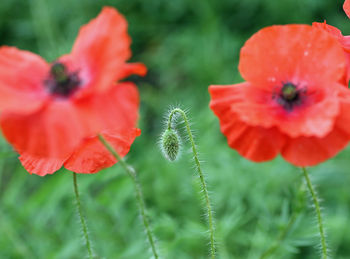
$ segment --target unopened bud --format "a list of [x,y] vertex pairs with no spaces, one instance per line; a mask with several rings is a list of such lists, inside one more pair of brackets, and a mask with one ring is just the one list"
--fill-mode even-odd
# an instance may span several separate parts
[[176,160],[177,156],[178,157],[180,146],[180,142],[178,134],[174,130],[170,129],[166,129],[168,130],[165,130],[161,138],[161,144],[164,156],[169,160],[172,161]]

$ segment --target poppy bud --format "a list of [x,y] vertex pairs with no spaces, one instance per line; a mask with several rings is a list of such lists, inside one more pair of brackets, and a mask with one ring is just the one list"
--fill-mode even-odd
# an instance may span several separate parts
[[178,157],[180,146],[180,141],[177,132],[170,128],[165,130],[161,138],[161,145],[164,156],[170,161],[174,161]]

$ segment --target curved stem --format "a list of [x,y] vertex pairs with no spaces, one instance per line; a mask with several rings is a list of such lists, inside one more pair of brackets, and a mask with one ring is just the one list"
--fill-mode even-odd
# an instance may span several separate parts
[[89,257],[91,259],[93,258],[93,254],[91,245],[88,234],[87,226],[82,211],[80,198],[78,189],[77,178],[76,173],[73,172],[73,182],[77,208],[81,224],[85,241],[85,244],[87,248]]
[[305,168],[302,168],[303,173],[309,190],[312,197],[312,199],[314,203],[315,209],[317,216],[319,230],[320,234],[322,251],[322,259],[327,259],[327,249],[326,242],[325,233],[323,225],[321,211],[318,199],[315,191],[313,187],[308,174]]
[[178,108],[174,108],[169,115],[168,122],[168,129],[171,129],[172,125],[172,119],[174,115],[174,114],[178,113],[181,115],[186,127],[186,129],[192,149],[193,154],[196,167],[196,168],[198,172],[202,187],[202,192],[203,190],[206,205],[207,213],[207,217],[209,226],[210,236],[210,250],[211,258],[214,259],[216,251],[215,242],[214,231],[215,233],[214,226],[214,221],[213,214],[209,197],[209,195],[204,177],[198,157],[198,152],[197,154],[196,146],[194,142],[193,135],[191,131],[189,122],[185,112],[182,109]]
[[101,142],[117,160],[131,178],[132,179],[135,186],[136,192],[136,197],[139,204],[140,211],[143,222],[149,242],[151,246],[153,254],[155,259],[159,258],[156,248],[155,243],[146,212],[146,210],[142,192],[141,186],[135,171],[132,167],[128,165],[116,151],[105,139],[100,133],[98,136]]

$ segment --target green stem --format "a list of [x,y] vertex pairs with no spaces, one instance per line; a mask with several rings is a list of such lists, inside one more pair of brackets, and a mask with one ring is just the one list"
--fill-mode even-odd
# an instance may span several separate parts
[[210,237],[210,250],[211,258],[214,259],[215,257],[216,252],[214,232],[215,232],[214,227],[214,221],[213,214],[209,197],[209,195],[204,177],[198,157],[198,152],[197,154],[196,146],[194,142],[193,135],[191,131],[189,122],[185,112],[182,109],[178,108],[174,108],[169,115],[168,124],[169,131],[172,127],[172,119],[174,115],[174,114],[178,113],[181,115],[186,127],[186,129],[192,149],[193,154],[195,163],[199,176],[202,187],[202,192],[203,190],[206,205],[207,213],[207,217],[209,225]]
[[117,160],[131,178],[132,179],[135,186],[136,192],[137,201],[138,201],[142,219],[150,245],[151,245],[152,251],[155,259],[159,258],[156,248],[155,243],[146,212],[146,210],[142,192],[141,186],[135,171],[132,167],[128,165],[116,151],[105,139],[100,133],[98,136],[101,142]]
[[323,225],[321,211],[318,199],[311,182],[308,174],[305,168],[302,168],[303,173],[309,190],[312,197],[312,199],[314,203],[315,209],[317,216],[319,230],[320,234],[322,251],[322,259],[327,259],[327,249],[326,242],[325,233]]
[[76,173],[73,172],[73,182],[75,195],[76,199],[76,203],[79,216],[81,223],[82,228],[86,246],[88,251],[89,257],[91,259],[93,258],[93,254],[91,244],[89,239],[87,227],[84,216],[82,211],[80,198],[78,189],[77,178]]

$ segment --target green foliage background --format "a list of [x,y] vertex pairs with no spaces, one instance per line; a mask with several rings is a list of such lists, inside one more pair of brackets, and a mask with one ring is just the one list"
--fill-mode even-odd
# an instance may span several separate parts
[[[138,85],[141,96],[141,117],[139,125],[143,133],[134,143],[127,159],[139,172],[151,221],[163,258],[206,258],[208,254],[204,213],[201,208],[200,188],[193,167],[189,146],[184,139],[182,157],[175,163],[166,162],[158,149],[157,142],[163,128],[163,117],[171,105],[179,105],[189,111],[207,178],[216,217],[219,258],[258,258],[276,240],[280,231],[287,223],[293,211],[301,210],[290,232],[271,258],[291,258],[308,259],[319,258],[318,240],[315,217],[303,185],[300,169],[291,166],[280,158],[270,162],[257,164],[245,160],[227,146],[225,138],[220,133],[218,121],[208,107],[209,97],[207,88],[211,84],[230,84],[242,81],[237,70],[240,46],[255,32],[265,26],[276,24],[321,22],[325,19],[350,34],[350,22],[342,11],[342,1],[338,0],[179,0],[118,0],[114,1],[78,0],[73,1],[23,0],[5,0],[0,2],[0,45],[11,45],[38,53],[51,62],[60,55],[69,52],[80,26],[96,16],[104,5],[114,6],[127,18],[133,42],[133,61],[143,61],[150,70],[145,78],[132,78]],[[71,173],[63,169],[51,176],[41,177],[29,174],[21,167],[16,155],[6,143],[2,140],[0,156],[0,258],[85,258],[86,253],[75,208]],[[139,216],[132,183],[126,174],[117,165],[94,175],[78,175],[83,205],[95,251],[100,258],[147,258],[151,255]],[[350,258],[350,189],[349,148],[335,158],[309,170],[322,198],[323,211],[332,257],[339,259]]]

